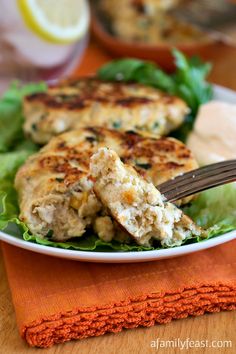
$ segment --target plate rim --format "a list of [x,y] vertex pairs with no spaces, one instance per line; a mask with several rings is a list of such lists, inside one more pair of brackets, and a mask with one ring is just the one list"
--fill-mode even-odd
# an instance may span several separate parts
[[[118,263],[141,262],[152,261],[181,256],[213,247],[236,239],[236,230],[234,230],[213,238],[196,243],[189,244],[171,248],[146,251],[110,251],[106,252],[92,251],[86,251],[58,248],[26,241],[18,238],[3,231],[0,231],[0,241],[2,241],[17,247],[38,253],[51,256],[80,261],[106,263]],[[218,85],[213,84],[214,94],[214,99],[219,99],[226,94],[227,97],[226,102],[236,101],[236,92],[228,88]]]
[[201,242],[171,248],[146,251],[114,252],[84,251],[69,249],[65,249],[48,246],[26,241],[0,231],[0,240],[14,246],[38,253],[66,259],[90,262],[115,263],[143,262],[171,258],[181,256],[195,252],[201,251],[236,239],[236,230],[234,230],[229,232]]

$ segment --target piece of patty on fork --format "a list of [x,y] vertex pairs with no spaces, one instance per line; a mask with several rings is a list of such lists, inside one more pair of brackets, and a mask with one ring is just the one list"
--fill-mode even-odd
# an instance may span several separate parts
[[108,210],[113,219],[120,225],[133,237],[137,244],[149,247],[154,239],[159,241],[162,246],[178,246],[182,244],[184,240],[201,235],[201,229],[175,205],[169,202],[165,202],[164,198],[152,183],[148,182],[139,175],[134,168],[129,165],[123,163],[115,151],[107,148],[100,148],[91,158],[90,168],[92,177],[94,178],[94,190],[96,195],[102,203]]

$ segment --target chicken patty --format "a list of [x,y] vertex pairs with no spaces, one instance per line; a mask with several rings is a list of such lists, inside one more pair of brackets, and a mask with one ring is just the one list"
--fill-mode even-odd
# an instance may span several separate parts
[[165,135],[179,126],[180,126],[189,110],[187,106],[183,100],[177,97],[166,94],[157,89],[136,83],[106,82],[100,80],[96,78],[83,78],[76,80],[71,80],[65,81],[53,87],[49,87],[46,93],[39,93],[26,96],[24,100],[24,115],[26,120],[24,126],[25,133],[34,141],[41,144],[45,144],[54,136],[64,132],[73,130],[88,126],[98,126],[121,130],[127,130],[144,131],[158,135]]
[[103,207],[93,192],[93,181],[89,176],[89,167],[90,157],[101,147],[108,147],[114,150],[124,162],[134,167],[139,174],[156,185],[185,172],[196,168],[197,164],[191,153],[183,143],[173,138],[149,138],[133,132],[121,132],[98,127],[99,128],[83,128],[60,135],[54,138],[37,153],[31,156],[19,170],[15,179],[15,187],[18,192],[20,208],[20,219],[27,224],[31,232],[42,237],[49,237],[57,241],[64,241],[70,238],[83,235],[88,227],[94,227],[100,237],[104,239],[108,237],[101,228],[101,224],[106,224],[106,228],[110,233],[109,238],[113,238],[111,222],[106,218],[96,222],[96,218],[102,218],[107,215],[103,212]]

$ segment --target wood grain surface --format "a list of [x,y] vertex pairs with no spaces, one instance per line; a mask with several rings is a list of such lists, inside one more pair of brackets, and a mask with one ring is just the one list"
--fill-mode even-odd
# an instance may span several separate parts
[[[188,339],[194,341],[208,340],[210,346],[212,341],[231,341],[231,347],[228,347],[226,343],[218,343],[226,347],[213,348],[189,348],[190,353],[211,353],[230,354],[236,353],[236,338],[235,334],[236,326],[236,312],[222,312],[217,314],[208,314],[200,317],[174,321],[166,325],[159,325],[149,328],[141,328],[129,330],[125,330],[118,334],[108,334],[101,337],[85,339],[55,346],[49,349],[42,350],[48,354],[76,353],[87,354],[125,354],[134,353],[141,354],[160,352],[167,354],[186,352],[186,349],[176,348],[160,348],[154,347],[154,341],[158,340],[163,341],[179,340],[184,341]],[[8,285],[1,253],[0,254],[0,354],[18,354],[29,353],[27,354],[39,353],[39,349],[30,348],[19,336],[16,324],[14,310],[11,300],[11,296]],[[224,53],[220,52],[215,59],[214,68],[210,78],[214,82],[236,90],[236,49]],[[236,30],[232,33],[236,39]]]

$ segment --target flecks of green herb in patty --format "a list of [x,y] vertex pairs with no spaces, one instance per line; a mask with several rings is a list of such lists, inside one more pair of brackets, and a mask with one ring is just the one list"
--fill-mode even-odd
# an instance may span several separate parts
[[136,162],[136,164],[135,162],[136,166],[142,168],[146,170],[150,169],[152,166],[150,163],[142,163]]
[[155,129],[159,127],[159,122],[157,120],[153,125],[153,127],[151,128]]
[[37,127],[36,123],[33,123],[31,126],[31,127],[33,131],[37,131]]
[[120,121],[116,121],[112,123],[112,127],[115,129],[117,129],[121,128],[121,122]]
[[62,178],[57,177],[54,179],[58,182],[63,182],[65,180]]
[[53,235],[53,230],[50,229],[47,233],[46,236],[46,238],[51,239]]

